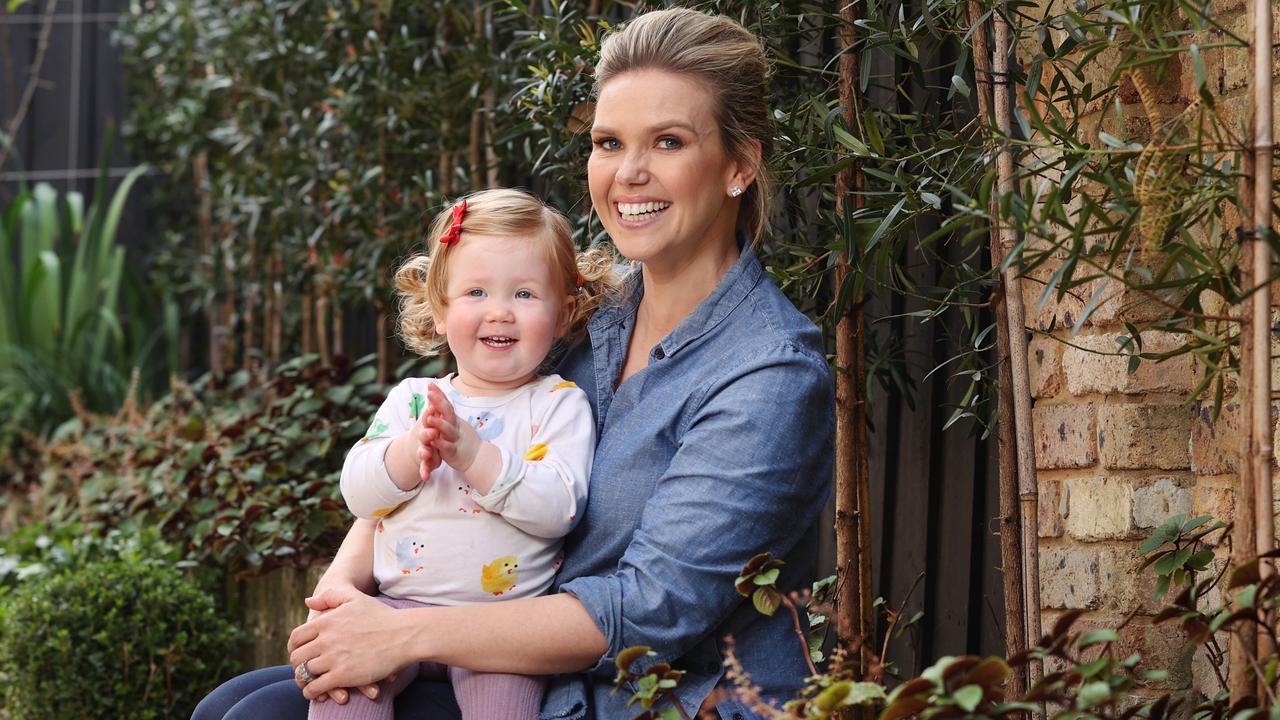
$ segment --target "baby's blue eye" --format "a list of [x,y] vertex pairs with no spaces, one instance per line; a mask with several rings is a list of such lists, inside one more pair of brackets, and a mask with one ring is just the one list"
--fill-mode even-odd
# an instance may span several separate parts
[[530,291],[526,290],[518,290],[515,296],[519,299],[532,299],[533,295]]
[[480,297],[484,296],[484,290],[477,288],[473,288],[467,292],[467,295],[473,297]]

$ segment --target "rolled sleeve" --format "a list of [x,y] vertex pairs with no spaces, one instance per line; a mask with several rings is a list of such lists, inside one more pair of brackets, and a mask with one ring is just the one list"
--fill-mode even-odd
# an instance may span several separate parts
[[608,640],[608,649],[594,669],[604,671],[624,648],[647,644],[656,654],[643,662],[674,662],[724,622],[743,600],[732,582],[753,555],[766,551],[779,558],[786,556],[813,524],[829,492],[834,408],[831,375],[824,358],[809,349],[791,344],[753,354],[700,390],[691,419],[679,435],[676,452],[644,507],[639,526],[615,571],[608,575],[578,577],[563,584],[560,589],[577,597]]

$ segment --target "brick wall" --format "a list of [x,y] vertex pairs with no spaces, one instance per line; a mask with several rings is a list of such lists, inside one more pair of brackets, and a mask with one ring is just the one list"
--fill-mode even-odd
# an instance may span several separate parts
[[[1212,397],[1186,400],[1203,372],[1189,355],[1157,364],[1144,361],[1134,374],[1127,373],[1127,358],[1090,353],[1117,350],[1116,336],[1126,333],[1123,322],[1143,323],[1159,317],[1162,308],[1116,289],[1075,335],[1070,331],[1092,290],[1037,308],[1044,281],[1057,268],[1050,262],[1022,282],[1030,327],[1048,334],[1031,335],[1029,358],[1038,471],[1041,598],[1046,629],[1066,609],[1080,608],[1092,611],[1083,622],[1097,626],[1115,626],[1134,611],[1138,616],[1122,634],[1122,653],[1141,652],[1149,665],[1170,669],[1169,680],[1151,685],[1146,691],[1192,687],[1212,695],[1218,684],[1204,657],[1192,658],[1176,625],[1151,626],[1151,617],[1159,608],[1152,598],[1153,574],[1137,574],[1139,546],[1155,527],[1174,514],[1207,514],[1229,522],[1233,516],[1237,444],[1240,438],[1239,401],[1231,388],[1221,417],[1212,418]],[[1218,96],[1222,116],[1247,137],[1249,59],[1246,50],[1211,49],[1203,53],[1207,82]],[[1171,112],[1183,108],[1194,89],[1194,72],[1188,57],[1179,67],[1176,63],[1157,93]],[[1248,37],[1245,0],[1214,0],[1214,19],[1241,37]],[[1180,345],[1180,338],[1165,333],[1143,332],[1143,349],[1157,352]],[[1222,41],[1221,32],[1207,31],[1190,41],[1208,45]],[[1085,76],[1105,84],[1108,69],[1095,67]],[[1130,138],[1142,140],[1142,127],[1121,129]],[[1095,128],[1096,115],[1081,123],[1080,128]],[[1136,104],[1130,118],[1144,117]],[[1273,383],[1280,379],[1279,368],[1273,367]]]

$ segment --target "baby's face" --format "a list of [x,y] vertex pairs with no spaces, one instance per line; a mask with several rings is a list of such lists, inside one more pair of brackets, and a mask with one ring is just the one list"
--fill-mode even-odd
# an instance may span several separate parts
[[574,300],[563,292],[563,281],[557,279],[547,257],[537,243],[521,237],[463,235],[459,243],[448,249],[446,296],[447,306],[435,315],[436,330],[444,334],[451,352],[457,360],[459,389],[474,395],[501,395],[530,381],[550,350],[553,341],[564,334]]

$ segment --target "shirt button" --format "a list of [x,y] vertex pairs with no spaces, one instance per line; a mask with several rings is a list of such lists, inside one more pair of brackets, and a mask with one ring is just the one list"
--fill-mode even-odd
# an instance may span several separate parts
[[660,347],[658,347],[653,350],[655,358],[660,360],[665,358],[666,355],[664,350]]

